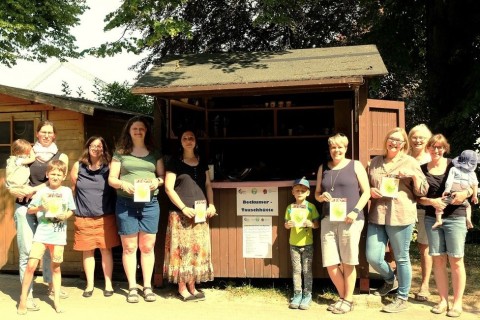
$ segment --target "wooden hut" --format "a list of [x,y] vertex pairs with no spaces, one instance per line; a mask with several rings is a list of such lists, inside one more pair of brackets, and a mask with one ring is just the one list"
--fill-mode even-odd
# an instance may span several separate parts
[[[120,134],[124,124],[134,113],[108,107],[101,104],[83,99],[70,98],[56,95],[0,85],[0,164],[0,226],[0,270],[18,270],[18,251],[15,238],[16,233],[13,220],[14,200],[4,186],[5,170],[5,163],[10,153],[11,144],[15,139],[22,138],[34,143],[37,124],[44,120],[50,120],[54,123],[57,130],[57,145],[62,152],[68,155],[70,167],[79,157],[86,139],[93,135],[102,135],[111,148],[114,144],[115,140]],[[68,233],[62,272],[72,274],[79,274],[82,269],[81,253],[72,250],[73,240],[73,218],[68,221]],[[68,177],[65,185],[70,185]]]
[[[163,133],[163,151],[168,154],[173,149],[178,129],[185,127],[194,127],[206,157],[215,167],[214,193],[218,216],[211,221],[211,235],[215,276],[229,278],[290,278],[291,274],[288,246],[288,233],[283,226],[285,207],[294,200],[290,191],[293,179],[305,176],[314,184],[318,167],[328,156],[327,138],[334,133],[342,131],[349,139],[348,157],[362,161],[365,165],[370,158],[381,153],[384,136],[391,127],[404,126],[404,103],[400,102],[368,99],[368,81],[373,77],[385,76],[388,72],[375,45],[354,46],[293,50],[277,52],[200,54],[168,57],[159,65],[152,68],[132,88],[132,93],[154,95],[157,105],[155,118]],[[237,200],[242,189],[276,190],[277,211],[271,214],[271,252],[271,256],[253,258],[245,254],[244,240],[248,236]],[[365,237],[362,238],[361,263],[358,267],[361,290],[368,290],[369,269],[364,254]],[[321,250],[317,232],[315,250],[314,277],[329,277],[321,263]],[[162,282],[163,238],[161,233],[157,245],[156,285]],[[166,226],[166,213],[162,216],[161,229]]]

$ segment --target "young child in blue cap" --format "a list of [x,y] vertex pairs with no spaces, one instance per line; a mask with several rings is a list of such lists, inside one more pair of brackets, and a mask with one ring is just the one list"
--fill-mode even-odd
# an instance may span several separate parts
[[[319,215],[315,205],[306,200],[310,193],[310,185],[308,180],[304,177],[293,182],[292,193],[295,198],[295,202],[289,205],[286,210],[285,217],[285,228],[290,231],[289,242],[293,273],[294,294],[289,305],[290,309],[300,309],[304,310],[308,309],[312,300],[312,282],[313,238],[313,229],[319,228]],[[303,273],[303,294],[302,291],[302,271]]]
[[[464,150],[460,155],[452,160],[453,166],[449,171],[447,179],[445,183],[445,189],[443,195],[442,195],[447,203],[451,202],[450,196],[452,192],[462,191],[468,188],[473,188],[473,194],[471,199],[474,204],[478,203],[477,193],[478,185],[478,180],[475,171],[477,167],[478,157],[476,152],[472,150]],[[473,225],[471,221],[471,207],[467,199],[462,203],[466,208],[467,215],[466,220],[468,229],[473,228]],[[435,229],[443,224],[442,218],[443,210],[436,210],[436,221],[432,228]]]

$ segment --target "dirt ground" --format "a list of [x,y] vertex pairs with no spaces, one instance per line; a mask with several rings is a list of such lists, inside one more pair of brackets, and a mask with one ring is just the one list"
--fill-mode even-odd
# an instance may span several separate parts
[[[354,296],[355,310],[345,315],[334,315],[326,310],[327,302],[319,293],[314,292],[315,301],[309,310],[288,310],[288,297],[280,295],[269,296],[261,295],[233,295],[227,290],[222,290],[211,286],[204,289],[207,299],[201,302],[182,302],[175,297],[175,286],[169,285],[164,288],[154,290],[157,295],[157,302],[147,303],[142,298],[138,304],[130,304],[126,302],[127,284],[122,282],[115,282],[115,294],[109,298],[104,297],[101,287],[102,283],[98,283],[91,298],[83,298],[82,293],[85,286],[85,281],[78,278],[63,278],[63,286],[69,294],[69,298],[61,301],[66,312],[62,314],[56,314],[52,306],[52,301],[47,295],[47,286],[43,284],[41,276],[36,278],[34,289],[36,299],[42,310],[29,313],[25,316],[17,316],[16,309],[20,288],[18,275],[10,274],[0,274],[0,307],[2,320],[17,319],[50,319],[51,317],[69,319],[113,319],[117,320],[137,318],[142,319],[152,318],[167,319],[206,319],[210,320],[221,319],[261,319],[290,320],[296,317],[300,317],[304,320],[315,319],[327,320],[342,317],[352,319],[370,319],[391,320],[392,318],[416,320],[440,319],[446,316],[433,314],[429,311],[435,302],[418,303],[410,299],[410,307],[407,311],[397,314],[388,314],[380,311],[382,305],[389,301],[391,297],[382,299],[372,294],[358,294]],[[478,296],[466,298],[465,308],[461,319],[479,319],[480,315],[479,300]],[[432,296],[433,302],[438,297]]]

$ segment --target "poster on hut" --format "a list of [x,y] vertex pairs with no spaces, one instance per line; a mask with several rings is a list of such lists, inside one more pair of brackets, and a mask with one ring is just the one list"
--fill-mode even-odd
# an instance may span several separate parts
[[242,218],[243,254],[243,258],[272,258],[272,217],[260,216],[252,217],[254,216],[245,216]]
[[236,192],[237,206],[237,216],[278,216],[278,187],[239,187]]

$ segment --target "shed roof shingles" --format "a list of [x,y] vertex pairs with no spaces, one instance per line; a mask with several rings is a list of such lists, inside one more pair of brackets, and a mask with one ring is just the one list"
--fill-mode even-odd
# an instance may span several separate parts
[[144,93],[148,93],[148,88],[190,87],[234,84],[241,84],[269,82],[299,81],[358,76],[378,76],[387,74],[388,72],[375,45],[357,46],[292,50],[280,52],[236,53],[202,54],[169,57],[167,61],[161,65],[154,67],[142,77],[138,81],[134,86],[133,91],[137,88],[143,88]]

